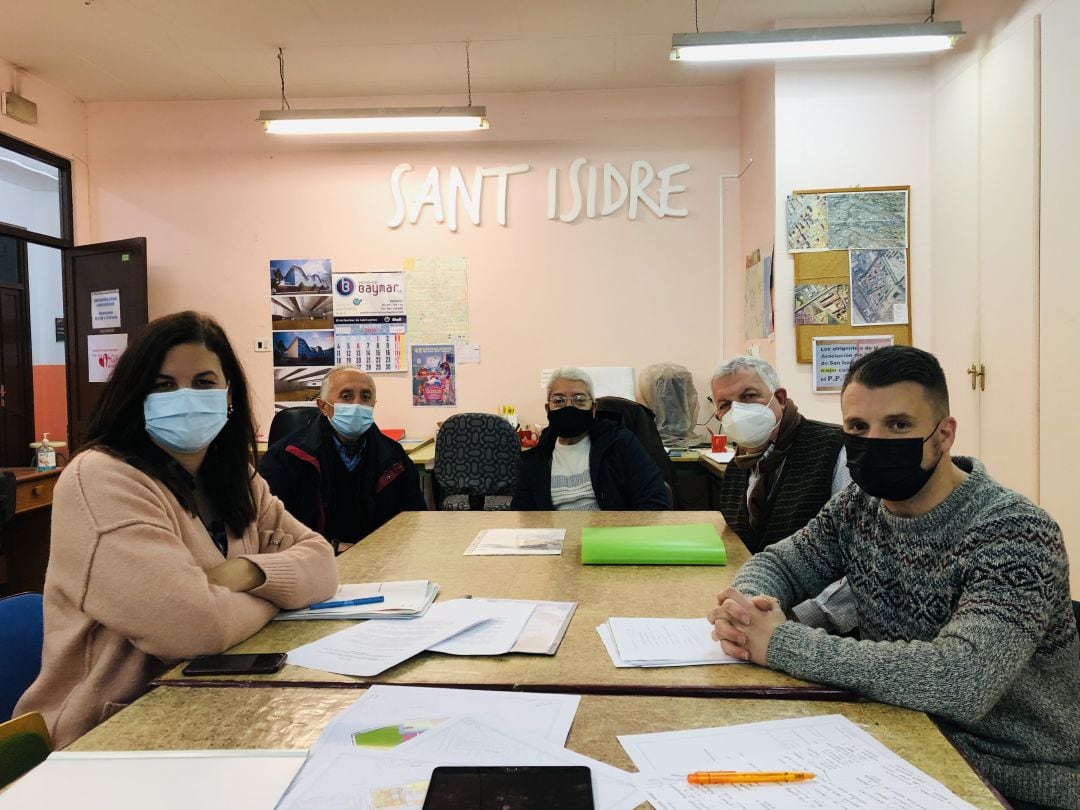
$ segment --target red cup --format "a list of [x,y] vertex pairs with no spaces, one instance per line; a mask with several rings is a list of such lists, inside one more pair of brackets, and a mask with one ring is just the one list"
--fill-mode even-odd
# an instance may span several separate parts
[[725,434],[713,434],[711,437],[711,451],[715,453],[722,453],[727,451],[727,440]]

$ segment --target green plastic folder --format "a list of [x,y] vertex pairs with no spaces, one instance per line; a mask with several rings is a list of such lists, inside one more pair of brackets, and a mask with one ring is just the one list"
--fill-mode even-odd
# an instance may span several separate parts
[[713,524],[685,524],[681,525],[620,527],[586,527],[582,529],[582,564],[667,564],[690,565],[726,565],[726,550]]

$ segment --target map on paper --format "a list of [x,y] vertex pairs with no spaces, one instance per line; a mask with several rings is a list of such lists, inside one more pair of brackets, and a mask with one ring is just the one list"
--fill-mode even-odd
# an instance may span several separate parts
[[466,263],[463,257],[451,258],[411,258],[404,261],[406,280],[406,314],[410,344],[464,343],[469,341],[468,287]]
[[769,289],[765,262],[759,261],[747,269],[744,293],[744,313],[745,335],[746,339],[758,339],[768,337],[770,325],[766,310],[769,303]]
[[798,194],[788,196],[786,205],[787,219],[788,247],[790,253],[828,249],[827,236],[826,202],[824,194]]
[[893,248],[906,248],[908,235],[907,210],[908,195],[906,191],[833,193],[826,195],[827,243],[829,249]]
[[845,284],[804,284],[795,286],[794,293],[795,325],[843,325],[849,323],[849,287]]
[[889,324],[906,324],[908,320],[907,297],[907,261],[906,250],[853,250],[849,252],[851,297],[852,303],[851,324],[856,325]]

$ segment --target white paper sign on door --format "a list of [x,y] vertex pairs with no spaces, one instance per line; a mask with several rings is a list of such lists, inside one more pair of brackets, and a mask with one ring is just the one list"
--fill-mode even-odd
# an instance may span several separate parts
[[126,348],[128,335],[124,333],[115,333],[102,335],[88,335],[88,378],[90,382],[107,382],[120,356]]
[[120,301],[120,292],[117,288],[112,290],[91,291],[91,305],[92,329],[121,328]]

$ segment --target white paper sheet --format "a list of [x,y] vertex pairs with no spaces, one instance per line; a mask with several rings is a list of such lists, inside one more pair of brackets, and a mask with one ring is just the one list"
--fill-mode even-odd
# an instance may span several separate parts
[[[639,779],[651,801],[659,810],[670,810],[738,807],[742,810],[784,810],[813,807],[842,807],[846,810],[955,810],[972,806],[891,751],[841,714],[706,729],[623,736],[617,738],[642,773]],[[744,785],[700,786],[687,784],[686,774],[700,770],[775,771],[809,771],[817,777],[806,782]]]
[[620,658],[632,665],[680,665],[704,663],[728,664],[745,662],[724,653],[720,644],[711,638],[712,626],[706,618],[683,619],[633,618],[612,617],[607,621]]
[[207,751],[58,752],[0,793],[0,808],[7,810],[34,808],[79,808],[83,810],[145,810],[149,805],[158,810],[242,810],[272,807],[305,761],[306,751],[250,750],[217,750]]
[[519,529],[489,529],[480,531],[464,552],[465,555],[560,555],[566,535],[565,529]]
[[472,599],[468,600],[452,600],[444,604],[451,604],[456,601],[470,601],[477,610],[483,609],[488,618],[479,624],[435,645],[428,647],[431,651],[456,655],[484,655],[489,656],[506,654],[513,648],[534,610],[535,604],[522,601]]
[[556,745],[564,745],[580,701],[577,695],[427,687],[398,686],[374,684],[349,707],[336,715],[323,731],[312,751],[319,752],[325,747],[354,751],[356,747],[354,737],[357,733],[390,726],[416,725],[422,722],[431,722],[435,725],[444,720],[461,716],[488,718],[510,733],[527,738],[539,738]]
[[375,675],[484,620],[488,616],[468,604],[471,600],[454,600],[432,606],[426,615],[407,622],[373,619],[297,648],[288,653],[288,663],[317,670],[362,677]]
[[439,586],[428,580],[414,580],[368,583],[341,584],[332,598],[324,601],[342,601],[382,595],[385,600],[380,603],[313,610],[311,608],[280,612],[274,620],[313,620],[379,618],[412,618],[423,614],[430,606],[439,590]]
[[431,770],[437,765],[585,765],[591,769],[595,806],[601,810],[628,810],[638,805],[644,797],[630,774],[538,738],[521,737],[471,717],[457,717],[398,746],[388,754],[359,753],[351,755],[341,754],[325,759],[312,759],[295,781],[289,793],[279,806],[279,810],[359,810],[420,808]]
[[554,655],[559,647],[577,607],[577,602],[536,601],[533,612],[510,652],[517,653]]
[[736,451],[732,449],[722,452],[703,452],[701,455],[717,463],[727,463],[732,461]]

